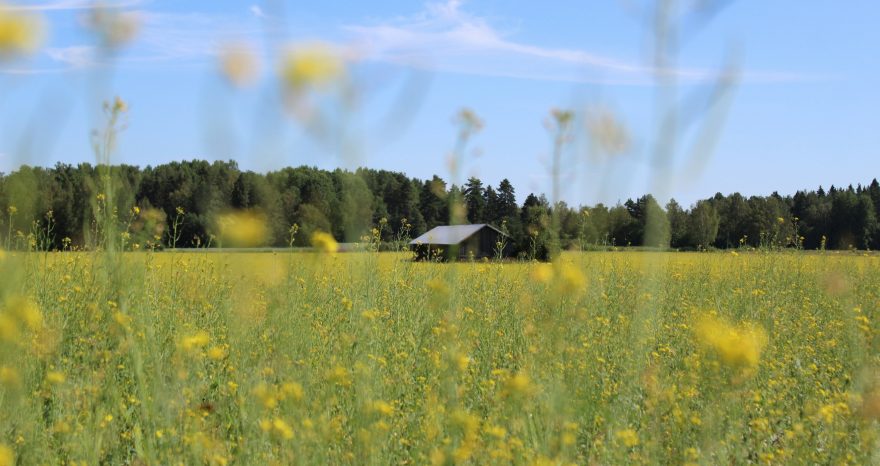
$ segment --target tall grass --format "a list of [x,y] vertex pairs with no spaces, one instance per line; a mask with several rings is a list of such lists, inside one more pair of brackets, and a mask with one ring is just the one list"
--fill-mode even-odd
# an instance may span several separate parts
[[[869,464],[876,461],[880,398],[876,368],[877,258],[846,255],[605,253],[565,254],[557,264],[420,264],[391,253],[312,254],[308,253],[233,254],[227,253],[120,253],[111,277],[100,253],[7,253],[0,268],[16,280],[3,282],[0,440],[20,464],[70,463],[363,464],[777,463],[782,462]],[[646,259],[663,261],[663,272],[645,266]]]

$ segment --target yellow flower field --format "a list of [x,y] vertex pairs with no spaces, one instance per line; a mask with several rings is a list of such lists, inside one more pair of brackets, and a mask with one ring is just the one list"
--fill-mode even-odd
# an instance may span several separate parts
[[235,253],[170,251],[133,253],[4,253],[0,262],[0,464],[743,464],[764,463],[877,464],[880,438],[880,365],[876,325],[880,300],[880,257],[874,255],[782,253],[566,253],[555,263],[413,263],[405,253]]

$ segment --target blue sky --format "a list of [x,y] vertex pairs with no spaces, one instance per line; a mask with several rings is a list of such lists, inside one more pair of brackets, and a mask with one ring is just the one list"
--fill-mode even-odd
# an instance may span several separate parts
[[[649,191],[688,204],[717,192],[750,194],[791,193],[798,189],[869,182],[880,173],[880,57],[875,50],[880,41],[880,2],[730,1],[708,21],[694,10],[676,12],[681,38],[674,69],[660,70],[653,63],[652,3],[643,0],[532,2],[484,0],[333,2],[197,2],[126,0],[106,5],[138,22],[135,39],[109,56],[99,54],[94,32],[87,26],[92,2],[76,0],[13,3],[14,8],[42,16],[47,34],[41,48],[31,56],[4,63],[0,69],[0,171],[8,172],[21,164],[94,163],[89,131],[101,124],[100,102],[119,94],[131,107],[113,162],[145,165],[185,159],[236,160],[242,168],[260,171],[306,164],[326,168],[363,166],[396,170],[418,177],[451,176],[447,158],[457,136],[452,118],[461,107],[472,108],[486,124],[474,137],[459,176],[475,175],[492,184],[509,177],[522,200],[529,191],[550,193],[551,138],[545,124],[552,107],[575,111],[574,134],[563,157],[562,198],[573,204],[615,203]],[[283,108],[275,70],[282,50],[299,50],[318,41],[331,44],[349,61],[351,99],[320,97],[318,107],[330,113],[334,135],[345,133],[343,145],[336,136],[317,136]],[[681,122],[670,157],[658,163],[658,96],[666,92],[655,84],[660,73],[674,80]],[[218,53],[231,45],[250,47],[260,62],[259,76],[251,87],[230,87],[218,70]],[[627,149],[611,155],[594,150],[597,135],[589,128],[598,115],[626,131]],[[735,69],[733,85],[723,87],[723,100],[707,99],[723,69]],[[681,5],[713,3],[695,0]]]

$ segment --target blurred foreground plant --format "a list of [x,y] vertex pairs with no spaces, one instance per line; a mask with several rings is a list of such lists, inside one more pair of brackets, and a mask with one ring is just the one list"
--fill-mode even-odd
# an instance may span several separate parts
[[42,21],[36,16],[11,10],[6,4],[0,4],[0,59],[10,59],[35,52],[42,41],[44,35]]

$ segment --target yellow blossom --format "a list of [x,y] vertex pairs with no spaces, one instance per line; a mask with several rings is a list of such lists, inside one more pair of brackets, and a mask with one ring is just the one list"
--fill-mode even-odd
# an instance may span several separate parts
[[204,331],[198,331],[198,332],[190,336],[183,338],[181,342],[181,347],[185,350],[191,350],[203,347],[210,342],[210,337],[208,333]]
[[0,384],[7,387],[16,387],[20,385],[20,377],[18,372],[15,368],[7,366],[2,366],[0,369]]
[[328,380],[341,386],[350,386],[352,382],[348,371],[345,367],[337,366],[330,370],[327,374],[327,378]]
[[298,47],[287,54],[283,59],[280,70],[280,77],[286,88],[295,92],[299,92],[305,89],[324,87],[337,81],[345,72],[344,63],[339,52],[329,45],[321,43],[315,43]]
[[123,113],[128,111],[128,103],[124,101],[121,97],[115,96],[112,104],[108,103],[105,103],[105,107],[115,113]]
[[16,296],[6,300],[6,310],[10,312],[14,315],[31,330],[38,330],[42,327],[43,319],[40,311],[36,304],[29,300],[20,296]]
[[762,432],[763,433],[768,431],[770,427],[768,419],[764,418],[758,418],[753,420],[748,424],[753,429],[758,432]]
[[221,240],[224,246],[241,247],[249,247],[262,246],[267,243],[269,236],[269,230],[265,216],[259,213],[250,211],[235,211],[226,213],[219,215],[216,219],[216,226]]
[[[8,57],[31,53],[35,50],[42,39],[42,27],[40,22],[36,17],[15,12],[0,4],[0,57]],[[9,207],[10,214],[14,214],[15,207]]]
[[312,235],[311,240],[312,246],[318,250],[327,253],[334,253],[338,251],[339,246],[333,236],[328,233],[317,231]]
[[372,411],[382,415],[389,416],[394,413],[394,409],[393,405],[381,400],[375,400],[371,405]]
[[735,326],[714,317],[705,317],[696,326],[696,333],[701,343],[716,353],[724,364],[733,367],[753,368],[758,365],[762,351],[767,342],[766,332],[759,327],[747,324]]
[[848,404],[841,402],[824,405],[818,410],[818,414],[821,419],[826,423],[830,423],[834,420],[837,415],[849,414],[850,410]]
[[273,387],[271,387],[264,383],[260,383],[253,389],[253,393],[261,402],[265,409],[271,409],[278,405],[278,396]]
[[470,442],[464,442],[456,448],[453,452],[454,464],[461,464],[466,462],[470,459],[474,452],[474,445]]
[[256,78],[259,73],[259,61],[257,57],[249,47],[240,44],[238,45],[229,45],[222,49],[220,53],[220,67],[223,75],[232,85],[241,87],[251,83]]
[[478,430],[480,422],[478,417],[464,410],[459,409],[452,413],[451,418],[452,423],[461,429],[467,437],[473,436],[478,433]]
[[272,422],[272,428],[275,433],[284,439],[292,439],[294,436],[294,432],[292,428],[288,423],[283,420],[279,418],[275,418]]
[[16,462],[14,453],[12,449],[8,446],[4,444],[0,444],[0,466],[13,466]]
[[126,328],[130,325],[131,321],[131,317],[120,311],[116,311],[113,316],[115,321],[122,327]]
[[59,384],[63,383],[66,379],[65,375],[61,372],[57,371],[48,371],[46,375],[46,381],[52,384]]
[[221,360],[226,356],[226,352],[222,346],[214,346],[207,351],[207,356],[214,360]]
[[303,387],[299,383],[295,382],[285,382],[281,387],[281,392],[285,397],[289,397],[295,401],[299,401],[303,399],[304,393]]
[[[621,154],[627,151],[631,144],[629,135],[625,126],[610,109],[604,108],[598,108],[588,113],[586,119],[586,126],[592,144],[602,153],[611,156]],[[585,215],[589,216],[589,211],[585,211]]]
[[447,459],[445,454],[442,450],[438,449],[434,449],[431,453],[429,458],[431,465],[435,466],[439,466],[445,464]]
[[16,319],[8,313],[4,312],[0,312],[0,339],[12,342],[16,341],[18,339],[20,331]]
[[582,272],[578,268],[568,264],[564,264],[559,269],[559,275],[557,283],[557,289],[564,294],[571,294],[581,290],[586,285],[586,280]]
[[538,264],[534,266],[531,272],[531,278],[535,281],[541,283],[549,283],[553,278],[554,274],[553,267],[549,264]]
[[96,33],[103,46],[111,49],[120,47],[131,41],[136,35],[140,27],[140,18],[138,14],[133,12],[125,12],[99,6],[93,9],[89,19],[90,25]]
[[488,424],[484,427],[483,431],[490,436],[500,440],[503,440],[507,435],[507,431],[502,427],[495,425]]
[[638,435],[636,431],[632,429],[624,429],[616,432],[615,437],[625,445],[626,447],[631,448],[637,446],[639,443],[639,439]]
[[514,374],[507,378],[504,384],[506,394],[510,395],[521,396],[531,394],[534,389],[530,379],[526,373],[522,372]]
[[459,354],[455,359],[456,366],[458,370],[462,372],[466,371],[471,361],[470,357],[464,354]]
[[51,430],[55,433],[69,433],[71,430],[71,426],[66,422],[59,420],[54,423]]
[[272,427],[272,421],[271,421],[267,419],[261,419],[259,422],[260,429],[264,432],[268,432],[271,431]]

